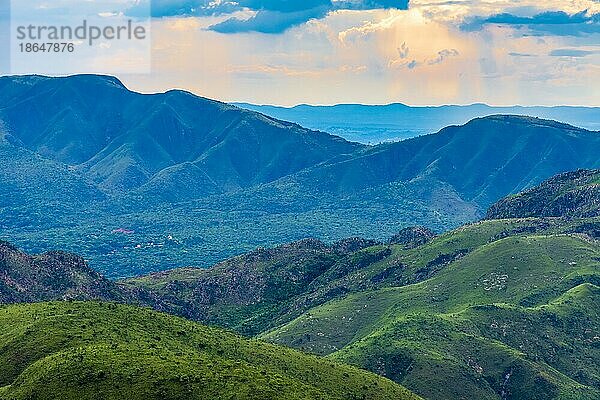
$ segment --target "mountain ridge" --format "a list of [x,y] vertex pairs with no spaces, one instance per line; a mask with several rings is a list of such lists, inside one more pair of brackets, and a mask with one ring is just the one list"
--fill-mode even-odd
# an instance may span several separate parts
[[377,105],[349,104],[340,104],[328,106],[309,105],[305,104],[292,107],[285,107],[244,103],[231,103],[237,106],[266,114],[281,119],[293,121],[305,126],[339,135],[349,140],[364,143],[376,143],[400,140],[436,132],[448,125],[461,125],[474,118],[497,114],[509,114],[530,115],[548,119],[561,120],[591,130],[600,130],[600,120],[598,116],[598,107],[572,106],[558,106],[554,107],[538,106],[491,106],[484,104],[425,106],[411,106],[399,103]]
[[[8,190],[0,205],[3,228],[0,235],[30,252],[42,252],[56,246],[74,253],[83,254],[102,272],[111,277],[123,277],[192,265],[206,267],[259,246],[272,246],[315,236],[331,244],[346,237],[359,236],[385,240],[406,226],[423,225],[441,233],[483,217],[486,209],[500,198],[535,185],[557,173],[580,168],[599,168],[600,134],[549,121],[510,116],[492,116],[402,142],[370,146],[347,142],[343,139],[179,91],[148,95],[130,92],[108,77],[85,76],[55,79],[45,78],[0,78],[4,89],[0,93],[0,120],[10,142],[0,149],[1,182]],[[27,176],[28,185],[18,179]]]
[[[358,146],[326,134],[307,130],[295,124],[280,121],[186,92],[175,90],[157,94],[145,95],[130,91],[112,77],[85,75],[62,78],[32,77],[1,77],[0,116],[7,130],[30,150],[39,151],[43,156],[78,167],[106,189],[129,190],[140,186],[161,170],[185,162],[194,162],[226,190],[230,186],[245,186],[312,163],[322,161],[329,157],[332,151],[351,151]],[[261,166],[271,170],[251,169],[249,164],[237,167],[235,158],[241,156],[240,145],[251,151],[261,140],[267,142],[256,155],[265,158]],[[303,147],[304,159],[299,159],[283,145]],[[215,157],[221,160],[229,160],[230,165],[222,164],[220,170],[215,167]],[[219,179],[226,167],[233,180]],[[22,117],[23,113],[35,107],[35,112],[30,112],[26,121]],[[285,152],[285,162],[276,158],[280,152]],[[255,130],[261,130],[261,138],[256,136]],[[279,137],[280,141],[272,141],[268,138]],[[230,121],[223,126],[218,120]]]
[[[528,117],[499,115],[495,115],[482,118],[477,118],[462,126],[450,126],[436,133],[395,143],[366,148],[355,157],[339,162],[340,165],[347,164],[337,172],[335,163],[327,163],[312,168],[330,170],[322,173],[326,175],[337,174],[328,181],[341,186],[346,181],[340,174],[348,174],[347,170],[369,168],[356,175],[360,178],[358,189],[399,180],[404,182],[428,175],[433,176],[442,172],[441,181],[454,185],[461,184],[465,171],[476,165],[483,169],[490,160],[498,159],[495,148],[500,143],[513,144],[515,150],[514,154],[530,164],[534,152],[542,153],[539,142],[543,137],[548,143],[547,135],[552,134],[563,146],[552,142],[540,164],[551,168],[552,172],[546,173],[551,176],[561,171],[555,167],[561,163],[553,163],[547,158],[551,156],[561,159],[567,159],[561,152],[570,151],[575,154],[581,151],[573,160],[567,170],[575,169],[576,163],[596,165],[600,163],[593,152],[600,148],[600,133],[589,131],[559,122]],[[523,178],[518,182],[485,196],[480,204],[485,207],[499,197],[496,193],[511,193],[540,182],[540,177]],[[459,155],[472,146],[473,135],[480,132],[490,137],[483,144],[489,148],[476,148],[473,152],[478,158],[471,160],[461,160]],[[495,186],[492,182],[486,184],[485,180],[495,179],[491,171],[479,171],[480,177],[472,185],[481,190]],[[504,175],[509,162],[515,164],[513,153],[506,151],[505,160],[491,167],[495,169],[502,165]],[[311,182],[320,182],[317,178],[310,175],[310,170],[297,172],[298,176],[308,172],[308,177],[302,178],[301,185],[312,187]],[[592,141],[591,149],[582,147],[573,140],[584,136]],[[464,169],[454,176],[447,174],[459,167]],[[528,147],[522,147],[521,142],[529,135]],[[436,157],[436,150],[439,155],[441,149],[445,150],[442,154],[447,160]],[[482,195],[475,193],[467,193],[471,199]],[[465,188],[458,188],[458,193],[465,193]],[[357,189],[350,186],[348,191]],[[572,146],[580,146],[576,151]],[[438,165],[443,162],[448,165]]]
[[[205,270],[190,268],[173,270],[110,283],[118,295],[129,294],[128,298],[113,297],[118,301],[144,305],[230,329],[267,341],[287,346],[366,369],[386,377],[428,399],[471,398],[498,400],[513,398],[571,400],[595,400],[600,393],[598,340],[600,292],[600,217],[576,214],[590,202],[588,197],[573,196],[580,201],[564,203],[559,216],[534,217],[520,213],[521,203],[498,202],[506,207],[516,206],[515,219],[485,219],[436,236],[424,228],[405,229],[386,243],[354,238],[330,245],[312,238],[270,249],[259,248]],[[20,265],[26,274],[43,277],[36,268],[63,276],[71,268],[93,278],[80,285],[65,284],[62,289],[95,295],[88,288],[107,281],[84,265],[82,259],[62,253],[51,253],[50,268],[41,263],[14,263],[13,258],[32,260],[13,246],[0,244],[9,257],[0,257],[0,281],[13,282]],[[598,171],[577,171],[557,176],[518,196],[544,197],[548,188],[558,188],[562,196],[579,191],[582,185],[597,185]],[[48,289],[34,289],[34,293],[46,294]],[[590,196],[600,197],[596,190]],[[65,298],[59,290],[57,298]]]
[[555,217],[580,218],[600,216],[600,170],[579,170],[558,175],[523,193],[505,198],[494,204],[488,211],[486,218],[491,219],[525,217]]

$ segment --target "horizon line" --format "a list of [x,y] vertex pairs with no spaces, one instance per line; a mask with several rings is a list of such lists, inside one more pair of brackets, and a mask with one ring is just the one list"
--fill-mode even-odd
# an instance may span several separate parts
[[600,108],[600,103],[597,105],[554,104],[550,105],[534,104],[526,105],[520,104],[494,105],[483,102],[464,103],[418,104],[410,104],[400,101],[385,103],[368,103],[354,102],[328,103],[321,103],[313,104],[304,102],[286,105],[282,104],[272,104],[239,100],[227,100],[209,97],[198,93],[192,89],[180,87],[173,87],[156,91],[150,91],[134,90],[124,83],[122,79],[115,75],[99,73],[61,74],[54,75],[36,74],[12,74],[0,73],[0,78],[11,77],[27,77],[62,78],[67,78],[81,76],[92,76],[110,78],[115,79],[128,90],[134,92],[141,94],[163,94],[172,91],[180,91],[189,93],[195,96],[232,105],[238,105],[242,104],[260,107],[274,107],[288,109],[292,109],[298,107],[324,107],[349,106],[383,107],[399,105],[411,108],[432,108],[455,107],[464,107],[481,106],[491,108],[587,108],[593,109]]
[[[519,104],[497,105],[482,102],[466,103],[451,103],[429,104],[424,105],[418,104],[408,104],[400,101],[387,103],[362,103],[358,102],[338,103],[298,103],[291,105],[287,105],[263,103],[255,103],[247,101],[240,101],[218,100],[228,104],[237,105],[248,105],[262,107],[275,107],[289,109],[300,107],[324,107],[347,106],[383,107],[399,105],[409,108],[431,108],[454,107],[461,107],[482,106],[492,108],[558,108],[562,107],[569,108],[600,108],[600,103],[596,105],[559,104],[551,105],[534,104],[528,105]],[[187,89],[169,89],[172,90],[181,90],[191,92]]]

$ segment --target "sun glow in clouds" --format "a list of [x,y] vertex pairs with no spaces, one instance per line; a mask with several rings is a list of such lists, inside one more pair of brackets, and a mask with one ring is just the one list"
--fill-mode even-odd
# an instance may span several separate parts
[[[143,91],[165,90],[174,87],[184,88],[205,96],[226,100],[288,105],[300,103],[330,104],[343,102],[431,104],[484,102],[497,105],[522,104],[549,104],[599,105],[598,92],[600,61],[600,3],[594,0],[544,1],[522,0],[518,1],[424,0],[401,1],[319,0],[280,3],[263,0],[248,0],[236,2],[193,0],[156,0],[153,4],[152,75],[120,75],[132,89]],[[84,2],[79,6],[107,18],[124,18],[135,16],[147,1],[132,7],[123,1],[115,1],[100,11],[92,7],[95,2]],[[124,60],[122,56],[112,61],[113,67]]]

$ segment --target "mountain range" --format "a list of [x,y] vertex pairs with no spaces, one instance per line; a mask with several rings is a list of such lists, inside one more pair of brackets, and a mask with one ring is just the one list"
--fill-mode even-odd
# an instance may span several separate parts
[[305,129],[293,124],[280,121],[180,91],[151,95],[143,95],[129,91],[116,78],[80,75],[66,78],[49,78],[37,76],[0,78],[0,115],[7,140],[54,161],[73,166],[101,188],[111,191],[130,191],[146,185],[162,189],[175,181],[193,192],[187,196],[222,192],[271,181],[344,153],[351,153],[359,146],[326,134]]
[[284,107],[243,103],[233,103],[239,107],[258,112],[279,119],[294,122],[306,127],[331,133],[349,140],[367,144],[401,140],[432,133],[451,125],[461,125],[473,119],[496,114],[529,116],[561,121],[590,130],[600,130],[600,110],[596,107],[525,107],[521,106],[501,107],[478,104],[462,106],[450,105],[431,107],[416,107],[398,103],[383,105],[342,104],[331,106],[300,105],[293,107]]
[[[372,376],[358,375],[337,362],[358,366],[390,379],[426,399],[596,399],[600,395],[599,342],[600,269],[599,170],[578,170],[554,177],[522,193],[505,197],[490,207],[485,219],[439,235],[420,227],[405,229],[386,242],[352,238],[328,245],[312,238],[270,249],[260,248],[207,269],[183,268],[112,282],[90,269],[82,258],[59,252],[30,256],[4,242],[0,247],[0,298],[9,303],[72,299],[83,300],[113,300],[130,306],[73,302],[0,307],[0,325],[11,328],[12,334],[3,336],[3,365],[11,365],[12,355],[26,350],[22,363],[7,369],[0,386],[0,398],[23,398],[53,390],[60,394],[66,384],[44,377],[63,376],[75,387],[82,382],[95,382],[85,388],[104,386],[127,388],[144,376],[141,393],[147,393],[151,384],[171,397],[184,388],[198,394],[200,376],[209,372],[185,364],[196,357],[215,367],[205,387],[218,387],[220,373],[231,375],[229,359],[240,364],[233,376],[241,381],[244,393],[264,393],[251,391],[303,387],[310,381],[314,391],[326,391],[315,398],[400,398],[411,395],[399,386],[380,381],[375,392]],[[259,339],[248,342],[224,332],[132,306],[143,305],[236,331]],[[325,379],[323,361],[264,344],[268,341],[318,355],[335,362],[330,377]],[[256,387],[247,385],[256,379],[255,368],[263,368],[268,379]],[[271,386],[271,372],[286,382],[283,386]],[[348,386],[336,380],[341,376],[350,381]],[[353,393],[327,393],[345,388]],[[178,354],[185,355],[180,363],[174,361]],[[214,388],[217,398],[223,393]]]
[[349,142],[341,138],[180,91],[148,95],[131,92],[114,77],[83,75],[61,78],[33,76],[0,77],[0,185],[7,190],[0,200],[0,237],[30,252],[40,253],[58,248],[83,255],[99,271],[113,279],[187,266],[205,267],[260,246],[267,247],[315,236],[329,245],[346,237],[361,236],[383,241],[407,226],[423,225],[439,233],[482,218],[490,205],[503,196],[532,187],[555,174],[576,169],[600,167],[600,134],[555,121],[519,116],[498,115],[475,119],[464,125],[447,127],[435,134],[374,146]]

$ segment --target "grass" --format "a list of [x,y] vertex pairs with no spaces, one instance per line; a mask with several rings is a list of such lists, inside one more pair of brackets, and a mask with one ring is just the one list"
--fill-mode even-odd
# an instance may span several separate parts
[[[266,251],[267,256],[238,257],[212,269],[184,269],[121,281],[128,286],[141,287],[161,294],[176,306],[174,311],[190,317],[235,330],[246,335],[253,336],[286,324],[308,311],[314,314],[314,308],[346,293],[361,293],[383,288],[394,288],[419,282],[438,274],[468,255],[507,236],[529,233],[542,234],[555,234],[575,230],[581,225],[595,220],[575,220],[567,222],[556,219],[520,219],[484,221],[466,226],[440,236],[428,243],[415,249],[406,249],[402,246],[375,246],[347,255],[336,254],[316,248],[306,247],[302,250],[287,246],[275,251]],[[316,333],[308,324],[303,337],[295,340],[294,345],[307,345],[309,350],[323,355],[343,346],[347,339],[341,339],[345,331],[334,332],[341,340],[319,346],[320,340],[314,340]],[[371,307],[371,313],[384,312],[389,302],[385,297]],[[347,325],[362,326],[362,314],[358,312],[343,322]],[[361,303],[355,307],[360,311]],[[368,316],[367,321],[374,319]]]
[[244,339],[232,333],[140,308],[104,303],[45,303],[29,305],[6,306],[0,309],[0,399],[174,399],[418,399],[404,388],[385,379],[355,368],[258,341]]
[[405,286],[384,288],[350,294],[312,309],[284,326],[264,334],[262,338],[354,364],[391,378],[428,399],[469,398],[500,399],[503,392],[512,394],[507,398],[548,399],[595,399],[600,396],[599,339],[595,336],[600,328],[598,309],[600,302],[600,248],[597,243],[577,235],[557,233],[571,228],[579,222],[549,224],[536,234],[523,234],[490,241],[489,237],[507,231],[519,231],[533,220],[484,221],[441,236],[423,247],[409,251],[396,249],[390,258],[405,264],[407,275],[420,270],[437,254],[449,254],[459,249],[468,250],[465,254],[451,261],[426,281]]

